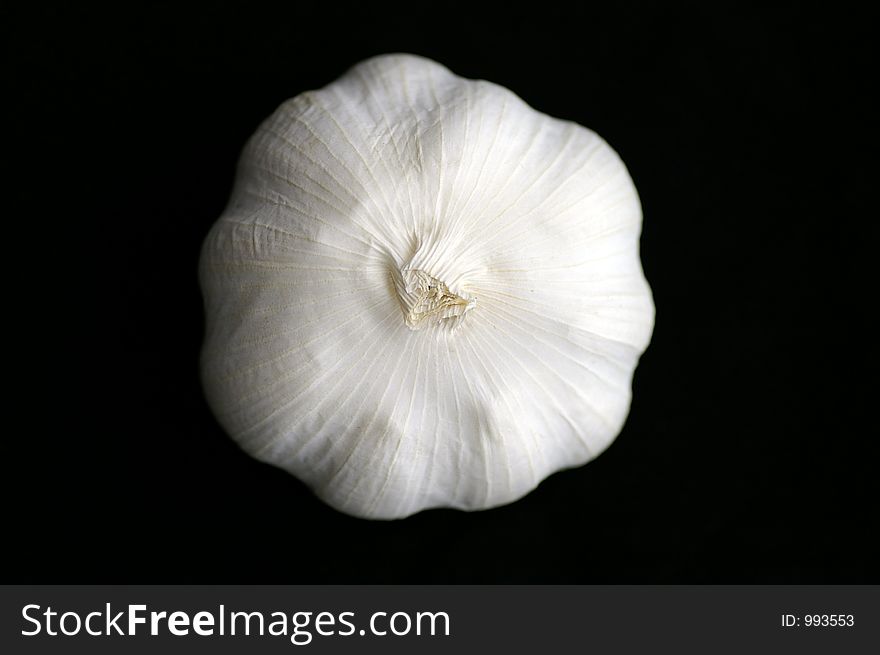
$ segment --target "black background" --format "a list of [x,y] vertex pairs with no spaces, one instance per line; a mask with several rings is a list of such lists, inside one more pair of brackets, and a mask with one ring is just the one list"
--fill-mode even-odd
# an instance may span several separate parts
[[[522,9],[424,3],[393,7],[288,2],[276,6],[212,4],[203,8],[122,3],[115,9],[3,9],[7,97],[5,249],[9,268],[6,297],[9,357],[20,360],[7,401],[4,578],[11,582],[270,583],[331,582],[878,583],[876,426],[869,421],[876,328],[867,318],[878,296],[869,281],[878,212],[868,201],[874,176],[874,111],[865,94],[876,82],[872,23],[864,16],[819,5],[787,3],[769,9],[722,3],[646,6],[623,3],[578,3],[577,9],[541,3]],[[466,77],[488,79],[508,87],[540,111],[589,126],[608,140],[629,167],[645,208],[641,257],[658,306],[654,337],[635,374],[633,412],[612,448],[583,468],[556,474],[519,503],[482,513],[434,510],[397,522],[369,522],[342,515],[318,502],[298,480],[243,455],[215,423],[200,393],[197,361],[203,326],[196,272],[200,243],[227,201],[237,158],[246,138],[282,100],[328,83],[364,57],[397,50],[429,56]]]

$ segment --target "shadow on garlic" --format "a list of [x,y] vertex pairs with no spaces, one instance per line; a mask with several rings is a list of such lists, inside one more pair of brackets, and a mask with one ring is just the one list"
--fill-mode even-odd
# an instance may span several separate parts
[[291,472],[334,508],[359,517],[393,519],[436,506],[478,510],[515,501],[556,470],[582,465],[599,454],[618,435],[630,407],[632,373],[652,334],[655,307],[639,261],[641,210],[635,187],[618,155],[594,131],[534,111],[510,91],[489,82],[461,79],[436,62],[410,55],[388,55],[363,61],[327,87],[290,99],[262,124],[243,152],[230,204],[205,239],[199,268],[208,321],[201,366],[207,399],[223,427],[250,455]]

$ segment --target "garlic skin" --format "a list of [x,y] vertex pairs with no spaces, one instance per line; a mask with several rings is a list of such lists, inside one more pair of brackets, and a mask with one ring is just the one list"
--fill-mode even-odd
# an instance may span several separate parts
[[291,472],[331,506],[357,517],[394,519],[437,506],[474,510],[506,504],[524,496],[553,471],[585,464],[605,449],[618,434],[629,411],[633,371],[652,334],[655,307],[639,261],[640,202],[625,165],[603,139],[587,128],[538,113],[503,86],[460,78],[435,62],[412,55],[384,55],[361,62],[328,87],[289,99],[260,126],[243,151],[230,204],[205,239],[199,268],[207,316],[201,371],[207,399],[221,425],[250,455]]

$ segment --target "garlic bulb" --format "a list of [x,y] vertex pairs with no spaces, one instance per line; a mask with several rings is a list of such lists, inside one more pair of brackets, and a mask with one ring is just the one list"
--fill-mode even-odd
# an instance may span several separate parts
[[584,127],[538,113],[507,89],[488,82],[462,79],[431,60],[409,55],[386,55],[361,62],[332,84],[286,101],[253,135],[242,155],[231,203],[205,239],[199,268],[208,324],[201,365],[207,398],[220,423],[247,453],[295,474],[335,509],[361,517],[390,519],[441,506],[473,510],[505,504],[522,497],[553,471],[584,464],[605,449],[620,431],[629,409],[633,371],[652,334],[654,307],[637,252],[642,215],[637,193],[620,158],[599,136]]

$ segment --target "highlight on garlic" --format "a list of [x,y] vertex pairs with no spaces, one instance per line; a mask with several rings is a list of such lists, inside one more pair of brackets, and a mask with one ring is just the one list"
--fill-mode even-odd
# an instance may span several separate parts
[[625,165],[602,138],[580,125],[543,115],[501,85],[459,78],[438,63],[413,55],[385,55],[362,61],[330,85],[284,102],[244,147],[230,204],[204,240],[199,273],[206,305],[206,338],[202,355],[202,376],[208,402],[222,426],[250,455],[293,473],[336,509],[359,517],[393,519],[438,506],[475,510],[509,503],[528,493],[552,472],[586,463],[605,449],[619,433],[630,408],[632,373],[653,332],[654,305],[639,259],[641,205]]

